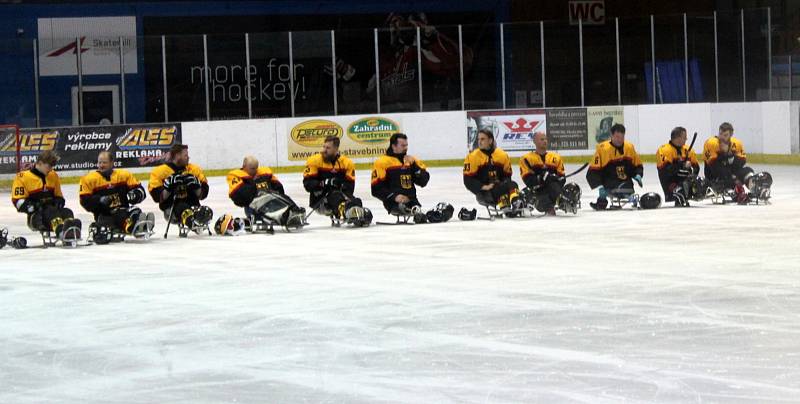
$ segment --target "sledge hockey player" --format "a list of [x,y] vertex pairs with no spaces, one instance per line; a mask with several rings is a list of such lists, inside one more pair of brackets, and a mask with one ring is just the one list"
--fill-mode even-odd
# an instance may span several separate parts
[[704,172],[710,188],[717,194],[722,195],[727,194],[739,204],[746,204],[752,200],[768,200],[770,196],[770,188],[772,184],[772,179],[769,173],[763,172],[756,175],[753,169],[746,166],[746,155],[741,141],[733,137],[734,129],[730,123],[725,122],[720,125],[718,135],[709,139],[705,142],[703,154],[704,162]]
[[395,216],[404,218],[413,217],[414,223],[426,223],[432,218],[431,222],[440,222],[449,220],[453,212],[453,207],[447,204],[437,205],[437,208],[426,213],[422,212],[422,207],[416,195],[416,186],[425,187],[429,181],[430,176],[425,165],[422,161],[407,153],[408,149],[408,136],[402,133],[394,133],[390,138],[386,153],[374,162],[371,177],[371,194],[382,202],[388,213]]
[[169,222],[180,224],[180,237],[186,237],[189,229],[199,234],[204,230],[208,230],[208,225],[212,218],[213,212],[209,207],[200,205],[200,201],[207,197],[209,190],[206,178],[201,168],[189,163],[188,145],[176,144],[170,148],[169,156],[170,161],[154,168],[150,175],[148,190],[153,200],[159,204],[159,208],[163,211],[165,219]]
[[301,228],[305,223],[305,210],[297,205],[285,192],[283,186],[269,167],[259,166],[259,162],[254,156],[245,156],[241,168],[231,171],[226,175],[229,188],[229,197],[236,206],[243,207],[247,218],[256,229],[270,230],[274,224],[288,228]]
[[621,124],[614,124],[611,128],[611,138],[607,141],[597,144],[596,151],[586,176],[587,181],[592,189],[598,188],[599,195],[596,203],[589,203],[594,210],[605,210],[609,204],[608,198],[611,197],[613,202],[619,203],[618,207],[630,200],[635,207],[639,206],[633,186],[634,181],[642,188],[643,165],[632,143],[625,141],[625,127]]
[[493,132],[486,127],[478,131],[478,147],[467,155],[464,163],[463,174],[463,180],[467,189],[475,195],[479,204],[486,206],[492,216],[497,216],[504,213],[508,218],[521,215],[525,204],[519,196],[518,185],[512,179],[512,170],[510,160],[506,152],[496,147]]
[[579,185],[572,183],[565,185],[566,181],[563,160],[558,153],[547,150],[548,144],[548,139],[546,134],[542,132],[535,132],[533,138],[535,150],[528,153],[520,159],[520,174],[527,188],[522,191],[523,198],[537,210],[551,216],[556,216],[556,205],[566,212],[570,211],[576,213],[579,206],[580,192]]
[[[670,141],[659,148],[656,154],[658,175],[665,197],[666,202],[674,201],[675,207],[689,207],[689,199],[701,199],[705,197],[705,190],[695,184],[703,180],[697,178],[699,165],[694,152],[686,145],[687,137],[687,130],[682,127],[675,127],[670,134]],[[702,195],[696,195],[702,191]]]
[[345,222],[358,227],[368,227],[372,220],[372,214],[369,209],[363,208],[362,201],[353,195],[355,187],[355,164],[347,157],[339,154],[340,139],[335,136],[327,136],[324,142],[321,152],[312,156],[307,160],[303,176],[303,184],[306,191],[310,193],[310,206],[322,214],[330,216],[333,223]]
[[45,240],[45,244],[55,244],[53,236],[64,243],[76,243],[81,237],[81,221],[75,218],[72,211],[65,207],[65,200],[63,196],[59,177],[53,168],[59,158],[53,151],[45,151],[38,156],[33,168],[17,174],[12,184],[12,202],[19,213],[27,213],[27,224],[30,229],[40,232]]
[[142,202],[146,197],[146,192],[138,180],[127,170],[114,168],[113,154],[108,151],[103,151],[98,154],[97,161],[97,170],[92,172],[81,178],[79,192],[81,206],[94,215],[95,222],[90,225],[90,235],[93,241],[98,244],[105,244],[111,241],[114,234],[131,235],[138,237],[145,237],[151,235],[155,217],[152,213],[145,214],[137,207],[132,206]]

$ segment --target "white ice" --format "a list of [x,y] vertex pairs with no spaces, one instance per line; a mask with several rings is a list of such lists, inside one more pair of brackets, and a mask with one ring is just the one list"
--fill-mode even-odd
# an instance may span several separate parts
[[[465,222],[417,226],[374,226],[365,229],[331,228],[326,218],[312,215],[311,225],[299,233],[178,239],[176,229],[163,241],[164,220],[157,222],[157,236],[147,243],[129,242],[119,245],[0,251],[0,403],[220,403],[361,402],[438,403],[581,402],[585,403],[654,402],[799,402],[800,390],[800,167],[760,166],[774,174],[772,206],[715,206],[707,202],[686,209],[664,208],[653,211],[592,212],[587,205],[596,195],[588,190],[583,174],[576,177],[584,191],[583,208],[577,216]],[[457,208],[477,205],[463,186],[459,168],[432,169],[432,181],[419,195],[425,205],[447,200]],[[8,192],[0,194],[0,226],[40,244],[10,205]],[[208,203],[216,213],[240,213],[227,199],[224,178],[212,178]],[[369,194],[369,171],[358,171],[357,193],[382,222],[391,219]],[[307,204],[298,173],[279,176],[294,200]],[[64,186],[69,205],[87,225],[91,218],[78,205],[76,186]],[[660,191],[654,167],[647,165],[645,189]],[[143,209],[157,211],[150,200]]]

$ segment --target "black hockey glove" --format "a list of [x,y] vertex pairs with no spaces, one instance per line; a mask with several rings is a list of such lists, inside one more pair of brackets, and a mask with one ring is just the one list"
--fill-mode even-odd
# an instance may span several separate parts
[[193,175],[189,174],[185,174],[183,177],[183,184],[187,186],[187,188],[191,189],[192,190],[200,188],[200,182],[198,178]]
[[165,189],[171,192],[175,191],[177,187],[183,185],[183,176],[180,174],[172,174],[163,181],[163,185]]
[[138,187],[128,191],[127,196],[128,202],[131,204],[137,204],[143,201],[147,197],[143,189]]

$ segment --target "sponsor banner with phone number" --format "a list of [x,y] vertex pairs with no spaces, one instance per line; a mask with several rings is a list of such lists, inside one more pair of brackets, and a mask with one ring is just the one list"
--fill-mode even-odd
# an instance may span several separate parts
[[[45,128],[20,130],[20,169],[24,170],[32,167],[40,153],[49,150],[56,152],[60,158],[54,169],[63,171],[74,170],[90,170],[96,168],[97,154],[102,151],[111,151],[115,158],[115,167],[126,168],[147,167],[159,165],[166,161],[169,149],[173,144],[181,143],[181,123],[170,123],[153,125],[117,125],[109,126]],[[13,131],[0,132],[0,173],[9,174],[17,171],[17,148],[15,136]]]
[[484,111],[468,111],[467,116],[467,140],[470,151],[477,147],[477,134],[480,129],[488,128],[494,133],[496,145],[507,151],[528,151],[534,148],[533,137],[536,132],[545,132],[548,136],[549,148],[553,150],[592,150],[596,144],[609,138],[611,125],[624,122],[623,107],[589,107],[587,108],[560,108]]

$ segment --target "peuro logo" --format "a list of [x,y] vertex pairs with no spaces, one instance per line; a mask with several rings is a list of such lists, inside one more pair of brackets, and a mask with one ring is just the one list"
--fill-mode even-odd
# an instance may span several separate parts
[[291,137],[294,142],[302,146],[309,147],[318,147],[323,145],[324,139],[328,136],[335,136],[341,138],[343,133],[342,127],[331,121],[319,119],[312,119],[314,120],[305,121],[293,127],[291,131]]
[[[20,134],[20,153],[26,155],[37,154],[43,151],[50,151],[55,150],[58,141],[59,131],[48,131],[46,132],[29,132]],[[16,154],[16,139],[14,133],[9,133],[5,136],[0,136],[0,154]]]
[[117,139],[117,144],[120,149],[124,150],[142,148],[166,148],[172,145],[175,139],[175,135],[177,130],[175,126],[169,127],[130,127],[123,136]]
[[366,144],[382,143],[388,140],[392,134],[400,131],[400,127],[398,123],[388,119],[380,117],[367,117],[354,122],[348,127],[348,136],[353,140],[359,143]]

